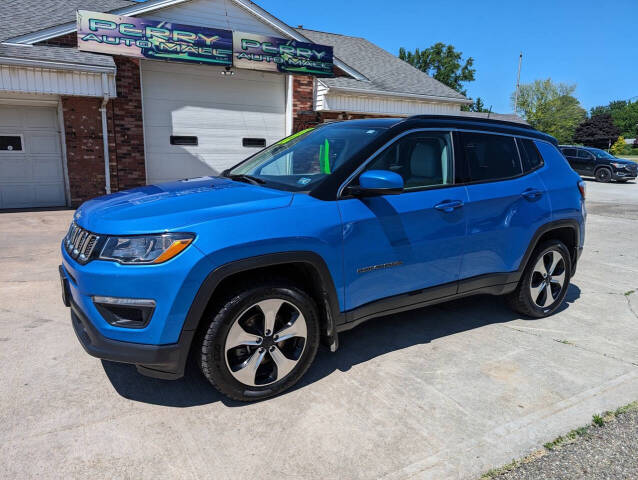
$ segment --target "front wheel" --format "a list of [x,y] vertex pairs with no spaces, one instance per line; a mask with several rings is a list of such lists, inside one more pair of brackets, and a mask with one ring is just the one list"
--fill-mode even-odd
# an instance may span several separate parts
[[599,168],[595,173],[595,177],[597,182],[605,183],[609,183],[611,181],[612,177],[612,173],[610,169],[606,168]]
[[542,318],[550,315],[555,312],[562,303],[566,295],[570,283],[571,259],[567,247],[561,242],[557,240],[551,240],[539,246],[531,257],[525,269],[522,277],[515,291],[507,296],[508,303],[513,310],[529,317]]
[[266,398],[279,394],[291,387],[304,375],[316,356],[320,337],[317,307],[314,302],[306,293],[285,281],[277,281],[247,289],[227,298],[209,324],[202,337],[200,349],[200,367],[205,376],[220,392],[233,399],[243,401],[252,401]]

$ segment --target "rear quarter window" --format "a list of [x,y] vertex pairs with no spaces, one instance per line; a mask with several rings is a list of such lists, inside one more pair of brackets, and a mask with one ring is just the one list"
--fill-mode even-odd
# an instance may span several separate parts
[[532,140],[519,138],[517,140],[521,157],[522,166],[525,173],[529,172],[541,167],[543,164],[543,160],[534,143]]
[[474,133],[462,133],[461,144],[468,171],[469,182],[476,182],[493,181],[516,177],[522,174],[522,168],[514,137],[490,134]]

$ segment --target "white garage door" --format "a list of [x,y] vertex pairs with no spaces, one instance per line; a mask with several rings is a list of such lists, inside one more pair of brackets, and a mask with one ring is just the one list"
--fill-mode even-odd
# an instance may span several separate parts
[[259,148],[245,144],[257,145],[264,141],[268,146],[285,136],[285,76],[271,73],[242,70],[236,70],[234,75],[222,75],[223,68],[203,65],[190,65],[153,61],[142,61],[142,78],[147,180],[149,184],[185,178],[217,174],[254,153]]
[[17,208],[55,206],[62,206],[66,204],[60,140],[57,112],[55,107],[33,107],[9,105],[0,105],[0,208]]

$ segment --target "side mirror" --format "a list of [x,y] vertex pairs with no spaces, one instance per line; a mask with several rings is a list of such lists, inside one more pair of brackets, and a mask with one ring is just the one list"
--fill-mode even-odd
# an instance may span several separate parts
[[404,189],[404,182],[402,177],[397,173],[386,170],[368,170],[359,176],[359,186],[349,186],[348,193],[352,195],[359,196],[390,195],[403,193]]

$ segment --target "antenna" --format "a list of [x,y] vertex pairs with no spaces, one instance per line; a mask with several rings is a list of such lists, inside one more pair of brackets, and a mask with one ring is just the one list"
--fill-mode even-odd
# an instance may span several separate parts
[[522,58],[523,56],[522,51],[519,56],[519,61],[517,79],[515,95],[514,110],[514,114],[517,114],[518,99],[520,86],[520,76],[522,64]]
[[491,105],[488,111],[487,118],[489,119],[492,112],[492,105]]

